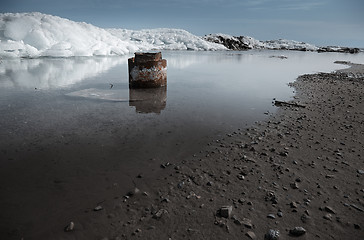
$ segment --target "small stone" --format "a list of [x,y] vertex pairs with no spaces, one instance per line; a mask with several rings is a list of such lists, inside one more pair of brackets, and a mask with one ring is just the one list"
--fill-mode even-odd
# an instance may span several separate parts
[[323,218],[327,220],[330,220],[331,222],[332,218],[332,215],[329,213],[323,216]]
[[324,208],[326,212],[330,213],[335,214],[335,212],[333,208],[328,206],[324,206],[326,207]]
[[208,186],[212,186],[213,184],[211,181],[207,182],[206,186],[207,185]]
[[299,188],[297,182],[293,182],[295,183],[291,183],[290,185],[292,189],[298,189]]
[[288,156],[288,152],[280,152],[279,155],[282,156],[287,157]]
[[295,202],[291,202],[290,205],[291,208],[297,208],[297,203]]
[[94,210],[95,211],[99,211],[103,209],[103,207],[99,205],[95,207]]
[[357,173],[362,174],[364,174],[364,170],[359,169],[358,168]]
[[311,217],[307,216],[309,215],[303,214],[301,217],[301,221],[304,223],[308,223],[310,221]]
[[247,236],[251,239],[256,239],[256,236],[254,232],[250,231],[249,230],[246,234],[246,236]]
[[239,175],[237,176],[239,180],[244,180],[245,179],[244,175]]
[[280,210],[277,214],[278,217],[283,217],[283,214]]
[[290,230],[289,233],[293,236],[297,236],[297,237],[305,234],[306,232],[306,230],[302,227],[295,227],[295,228]]
[[274,214],[269,214],[268,213],[267,218],[274,219],[276,218]]
[[220,208],[219,212],[220,216],[226,218],[230,218],[232,211],[232,206],[224,206]]
[[169,212],[168,211],[164,209],[161,209],[157,211],[153,216],[154,219],[160,219],[164,213],[165,214]]
[[253,227],[253,226],[250,219],[244,218],[241,220],[241,223],[246,227],[252,229]]
[[74,223],[72,222],[70,222],[64,229],[65,232],[69,232],[74,230]]
[[128,192],[127,195],[129,197],[136,195],[136,194],[140,193],[140,190],[138,188],[134,188],[134,189]]
[[278,240],[280,235],[279,234],[279,230],[275,230],[271,229],[268,231],[269,232],[265,234],[264,239],[265,240]]

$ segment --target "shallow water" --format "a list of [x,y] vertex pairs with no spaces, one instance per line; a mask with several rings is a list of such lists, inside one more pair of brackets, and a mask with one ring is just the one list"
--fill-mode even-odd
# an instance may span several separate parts
[[[339,60],[364,63],[364,54],[347,54],[282,51],[210,52],[165,51],[161,53],[167,61],[167,88],[142,91],[128,89],[127,57],[54,59],[50,58],[1,60],[0,69],[0,178],[3,183],[0,190],[2,196],[0,203],[5,209],[0,220],[3,232],[20,225],[25,232],[32,232],[35,211],[45,222],[55,218],[65,222],[87,204],[91,207],[110,193],[110,188],[117,185],[119,194],[132,186],[135,176],[141,173],[148,179],[158,174],[160,162],[177,162],[201,149],[207,142],[221,138],[231,132],[267,118],[268,114],[276,111],[271,99],[290,100],[294,93],[286,84],[295,80],[298,75],[322,71],[327,72],[346,67],[332,62]],[[68,208],[67,214],[51,210]],[[288,58],[277,58],[283,55]]]

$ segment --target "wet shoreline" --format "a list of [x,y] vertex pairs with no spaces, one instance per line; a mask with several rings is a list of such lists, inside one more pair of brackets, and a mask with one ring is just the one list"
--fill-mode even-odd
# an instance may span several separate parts
[[[96,120],[102,128],[95,126],[96,135],[111,134],[115,136],[111,145],[102,146],[102,139],[94,142],[82,138],[82,134],[72,134],[72,129],[67,130],[69,135],[52,138],[52,133],[46,132],[39,139],[53,139],[45,146],[57,145],[61,148],[39,149],[35,148],[33,152],[15,145],[13,152],[21,159],[29,159],[25,164],[9,159],[11,167],[2,176],[9,184],[2,186],[2,190],[17,192],[16,185],[25,187],[31,182],[21,182],[29,178],[37,184],[36,189],[28,188],[29,197],[16,197],[6,199],[10,218],[2,220],[1,229],[11,239],[74,239],[101,239],[105,237],[109,239],[128,239],[134,236],[149,239],[163,237],[175,239],[186,237],[207,238],[213,234],[222,238],[244,237],[248,230],[260,236],[270,228],[275,228],[275,222],[265,217],[272,212],[283,225],[276,224],[282,235],[285,235],[289,218],[277,217],[278,210],[290,212],[285,206],[291,203],[285,200],[277,206],[270,206],[270,201],[264,199],[272,190],[278,199],[292,199],[305,206],[306,202],[301,195],[306,193],[300,183],[314,184],[314,180],[303,178],[301,170],[310,163],[300,152],[295,153],[296,147],[311,142],[315,133],[319,139],[322,134],[317,127],[321,123],[317,113],[311,118],[317,122],[304,128],[309,112],[301,116],[294,115],[307,110],[325,112],[328,109],[314,109],[317,104],[304,97],[310,83],[300,80],[293,84],[298,91],[295,102],[309,106],[304,109],[285,107],[265,122],[261,122],[246,131],[242,128],[213,140],[205,139],[199,143],[193,142],[181,149],[170,136],[177,134],[172,128],[159,133],[155,136],[167,139],[160,149],[170,149],[161,157],[156,153],[145,151],[140,157],[140,161],[147,159],[146,169],[153,171],[151,175],[147,171],[129,170],[132,175],[122,176],[115,169],[124,168],[123,160],[114,150],[119,148],[119,153],[129,150],[120,148],[127,139],[122,139],[123,132],[112,132],[108,127],[112,122],[90,116],[89,123]],[[346,84],[347,77],[343,75],[307,75],[308,80],[313,76],[319,77],[314,83],[321,87],[323,92],[330,94],[336,85],[327,90],[319,81],[336,76]],[[231,205],[237,219],[223,219],[215,215],[220,206]],[[292,133],[317,128],[317,132],[309,133],[304,139],[289,139]],[[62,201],[64,189],[83,193],[77,196],[67,195],[67,201]],[[63,232],[63,227],[71,221],[75,223],[74,232]],[[287,190],[298,178],[298,193],[291,193]],[[361,108],[353,104],[351,99],[346,99],[345,104],[350,105],[360,113]],[[357,154],[363,156],[356,142],[350,142]],[[359,65],[354,79],[359,79],[363,69]],[[71,180],[79,177],[80,173],[86,178],[80,180],[65,182],[64,178]],[[29,212],[23,212],[17,205],[23,206],[30,205]],[[251,228],[244,226],[244,219],[248,219],[253,223]],[[355,220],[345,224],[355,228],[359,215]],[[125,188],[134,191],[134,186],[140,190],[131,196]],[[306,158],[321,159],[325,150],[317,156],[308,156]],[[200,129],[196,127],[186,134],[191,136]],[[361,141],[359,136],[347,131],[343,134],[350,134]],[[350,123],[340,127],[350,131]],[[39,220],[33,221],[34,213],[39,214]],[[47,191],[52,191],[52,200],[47,197]],[[93,211],[99,205],[103,207],[102,211]],[[292,119],[304,122],[298,126]],[[49,219],[53,219],[48,228],[46,225]],[[349,203],[361,208],[360,203]],[[348,222],[347,215],[343,214],[344,220]],[[26,221],[19,225],[20,218]],[[343,91],[342,96],[351,95]],[[311,88],[312,94],[319,94]],[[301,162],[301,168],[294,169]],[[58,211],[49,212],[52,207]],[[347,187],[338,185],[337,189]],[[319,217],[315,216],[314,220],[319,221]],[[317,208],[308,211],[317,212]],[[38,196],[33,196],[35,189]],[[286,214],[293,218],[298,216]],[[322,194],[333,194],[329,191]],[[201,147],[207,143],[207,148]],[[13,151],[7,148],[8,153]]]

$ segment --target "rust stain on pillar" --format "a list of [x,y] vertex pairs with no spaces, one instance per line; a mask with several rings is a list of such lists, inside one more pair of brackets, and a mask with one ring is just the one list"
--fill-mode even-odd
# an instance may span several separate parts
[[167,61],[162,58],[161,51],[156,53],[135,53],[135,57],[130,58],[128,59],[129,79],[129,88],[152,88],[166,86],[167,84]]

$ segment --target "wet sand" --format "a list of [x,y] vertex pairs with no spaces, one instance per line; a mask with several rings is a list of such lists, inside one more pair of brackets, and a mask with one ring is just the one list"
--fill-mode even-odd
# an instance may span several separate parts
[[[175,145],[170,151],[176,151],[175,159],[151,159],[148,164],[153,171],[153,176],[142,173],[123,180],[132,182],[129,192],[117,185],[124,179],[111,167],[104,166],[103,175],[93,176],[92,172],[87,173],[94,184],[100,180],[100,186],[90,186],[85,177],[85,183],[73,187],[94,196],[85,195],[68,202],[79,202],[78,211],[68,211],[67,206],[61,205],[57,213],[44,211],[39,215],[35,212],[14,212],[13,219],[2,223],[3,235],[8,239],[175,239],[255,239],[264,239],[265,234],[279,232],[279,239],[294,239],[294,227],[303,227],[306,232],[297,239],[361,239],[364,235],[364,188],[363,184],[364,170],[364,115],[363,89],[364,85],[364,66],[352,64],[352,68],[335,73],[324,73],[300,76],[291,86],[297,91],[294,102],[297,106],[285,104],[281,105],[278,113],[248,129],[239,129],[221,138],[212,140],[207,146],[197,147],[202,150],[190,157],[185,157]],[[41,202],[25,198],[23,204],[34,204],[45,209],[56,200],[36,196]],[[57,174],[49,172],[49,181],[54,185],[55,199],[59,188],[72,187],[56,178]],[[91,149],[87,155],[90,159],[111,158],[114,154],[106,148],[101,154]],[[24,176],[9,176],[7,184],[2,186],[2,190],[11,188],[13,181],[22,181]],[[16,228],[16,221],[23,216],[28,219],[28,225]],[[44,161],[41,154],[33,157],[42,163],[42,168],[47,169],[48,162]],[[14,163],[12,168],[35,170],[31,164],[19,166]],[[82,160],[79,167],[70,171],[71,178],[81,171]],[[84,148],[78,145],[75,149],[67,151],[76,155]],[[63,228],[72,221],[75,229],[67,232]],[[223,206],[231,206],[232,211],[225,216],[225,210],[219,211]],[[58,149],[53,155],[61,154],[65,149]],[[51,219],[56,218],[49,222],[31,219]],[[62,163],[61,168],[67,169],[67,163]],[[95,195],[101,200],[94,203]],[[95,160],[92,164],[96,165],[101,163]],[[114,166],[119,166],[115,158]]]
[[[99,222],[94,222],[100,229],[95,238],[120,239],[261,239],[270,232],[272,237],[279,232],[279,239],[296,239],[301,234],[297,239],[362,239],[364,235],[364,190],[363,186],[364,168],[364,121],[364,102],[363,98],[364,86],[364,66],[352,64],[352,68],[335,73],[323,73],[301,76],[292,85],[297,91],[294,103],[304,107],[285,105],[281,106],[277,114],[249,129],[236,131],[212,142],[200,153],[189,159],[166,167],[163,174],[153,182],[146,182],[141,179],[136,178],[135,182],[137,190],[113,201],[115,207],[92,213],[98,216]],[[85,232],[75,227],[75,231],[64,235],[82,236]],[[232,211],[225,216],[223,206],[232,206]]]

